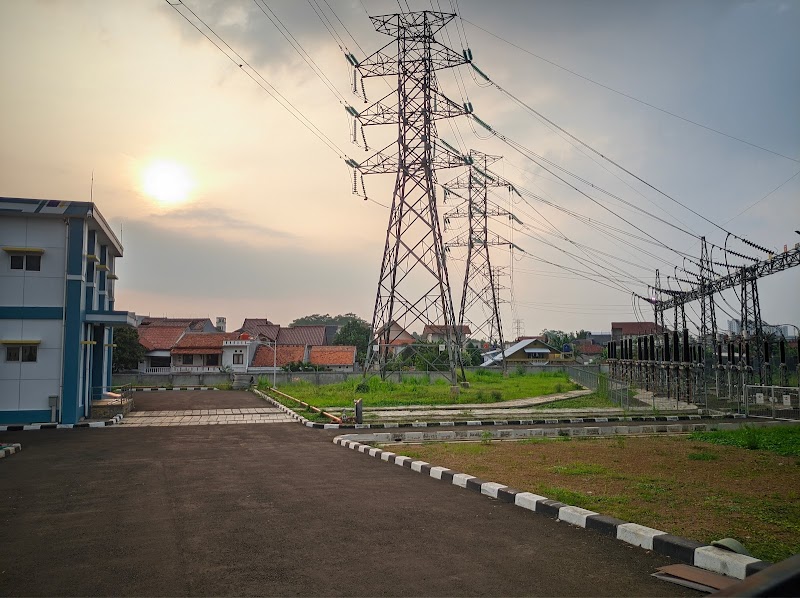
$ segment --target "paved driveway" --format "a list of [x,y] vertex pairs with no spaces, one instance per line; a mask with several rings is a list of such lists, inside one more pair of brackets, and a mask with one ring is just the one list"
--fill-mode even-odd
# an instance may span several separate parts
[[677,595],[691,593],[649,576],[669,559],[503,503],[333,445],[330,433],[291,424],[83,429],[0,433],[0,441],[21,442],[24,450],[0,462],[0,593],[7,595],[232,595]]
[[203,391],[137,391],[133,393],[135,411],[161,411],[248,408],[265,407],[268,403],[251,392],[243,391],[231,391],[205,390]]
[[208,391],[155,391],[147,392],[139,391],[134,394],[134,410],[124,417],[120,425],[126,427],[155,426],[159,427],[176,426],[261,423],[285,423],[294,421],[291,417],[250,392],[242,391]]

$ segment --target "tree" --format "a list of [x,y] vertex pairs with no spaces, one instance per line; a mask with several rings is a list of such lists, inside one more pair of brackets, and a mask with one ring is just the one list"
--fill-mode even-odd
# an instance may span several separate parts
[[554,330],[544,329],[541,334],[545,336],[549,345],[560,350],[566,343],[571,345],[575,338],[575,334],[570,332],[566,333],[560,330]]
[[333,316],[327,314],[314,314],[298,318],[292,321],[288,326],[323,325],[332,325],[343,326],[349,322],[356,321],[369,325],[366,322],[354,313],[349,313]]
[[115,347],[113,349],[113,371],[132,370],[138,369],[139,362],[143,360],[145,355],[145,349],[139,342],[139,336],[136,328],[126,326],[122,327],[114,328],[113,339]]
[[357,348],[358,360],[360,363],[365,358],[369,346],[371,330],[369,324],[359,318],[357,318],[347,322],[340,328],[332,342],[333,345],[341,345],[354,346]]

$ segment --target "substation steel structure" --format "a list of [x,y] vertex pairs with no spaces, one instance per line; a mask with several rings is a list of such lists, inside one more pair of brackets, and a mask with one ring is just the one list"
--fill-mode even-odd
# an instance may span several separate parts
[[[453,247],[467,247],[460,307],[457,318],[459,331],[463,331],[465,325],[470,327],[473,338],[486,338],[491,345],[504,349],[500,306],[499,283],[500,269],[492,265],[490,251],[491,246],[512,246],[511,242],[489,230],[488,221],[490,217],[515,218],[510,212],[496,205],[489,206],[488,193],[490,188],[514,188],[511,183],[489,171],[488,167],[502,157],[488,155],[476,150],[469,150],[470,165],[468,170],[444,185],[445,197],[454,196],[463,200],[462,204],[444,214],[445,227],[451,219],[467,218],[468,230],[446,244],[446,251]],[[502,358],[502,369],[506,372],[506,360]]]
[[[714,372],[716,396],[738,401],[749,384],[757,377],[760,385],[771,385],[771,345],[764,333],[758,294],[758,279],[800,265],[800,245],[747,266],[734,268],[728,275],[715,277],[707,276],[712,264],[703,239],[700,273],[691,290],[681,291],[661,287],[658,270],[655,286],[650,289],[652,297],[639,297],[653,305],[655,319],[652,333],[609,342],[607,346],[611,376],[681,401],[696,403],[700,396],[707,400],[706,384],[709,370]],[[716,335],[713,295],[728,289],[740,290],[741,335],[737,340],[730,339],[725,347]],[[698,339],[692,339],[686,326],[685,306],[692,301],[701,301],[701,324]],[[781,386],[787,384],[786,340],[781,339],[777,346]],[[670,332],[665,326],[665,313],[674,309],[674,329]]]
[[437,169],[464,166],[467,161],[463,155],[438,139],[435,121],[467,114],[466,109],[439,92],[436,71],[465,64],[468,59],[437,41],[434,35],[456,16],[429,10],[370,17],[376,30],[395,39],[359,63],[351,54],[348,58],[354,68],[354,90],[358,90],[356,77],[361,76],[361,91],[366,102],[363,78],[389,76],[396,77],[397,88],[362,111],[347,107],[348,111],[362,127],[362,136],[366,144],[363,128],[374,125],[394,125],[398,127],[397,140],[360,163],[348,159],[348,164],[363,175],[392,173],[396,176],[372,321],[372,339],[365,366],[365,373],[377,367],[383,379],[403,333],[413,326],[433,325],[442,328],[448,363],[447,370],[452,385],[457,383],[459,374],[464,378],[460,339],[458,335],[435,192]]

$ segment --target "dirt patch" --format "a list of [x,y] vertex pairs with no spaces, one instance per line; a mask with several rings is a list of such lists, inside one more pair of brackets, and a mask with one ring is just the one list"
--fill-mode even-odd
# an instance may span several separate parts
[[681,437],[651,438],[631,438],[572,440],[546,440],[460,444],[437,444],[403,447],[399,453],[588,509],[704,542],[727,537],[739,539],[757,558],[778,561],[800,551],[800,458],[779,456],[769,452],[714,445]]

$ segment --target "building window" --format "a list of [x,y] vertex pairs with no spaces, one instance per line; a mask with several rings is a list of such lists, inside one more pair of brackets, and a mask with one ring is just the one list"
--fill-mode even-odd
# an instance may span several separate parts
[[192,355],[183,355],[182,358],[182,364],[185,365],[193,365],[193,360],[194,356]]
[[10,255],[10,268],[16,270],[40,271],[41,267],[41,255]]
[[236,365],[242,365],[243,363],[243,354],[239,353],[237,353],[233,355],[233,364]]
[[206,365],[209,366],[218,366],[219,364],[219,355],[213,354],[215,355],[207,355],[206,360]]
[[38,347],[35,345],[24,345],[20,346],[6,346],[6,361],[11,362],[36,362],[38,355]]

